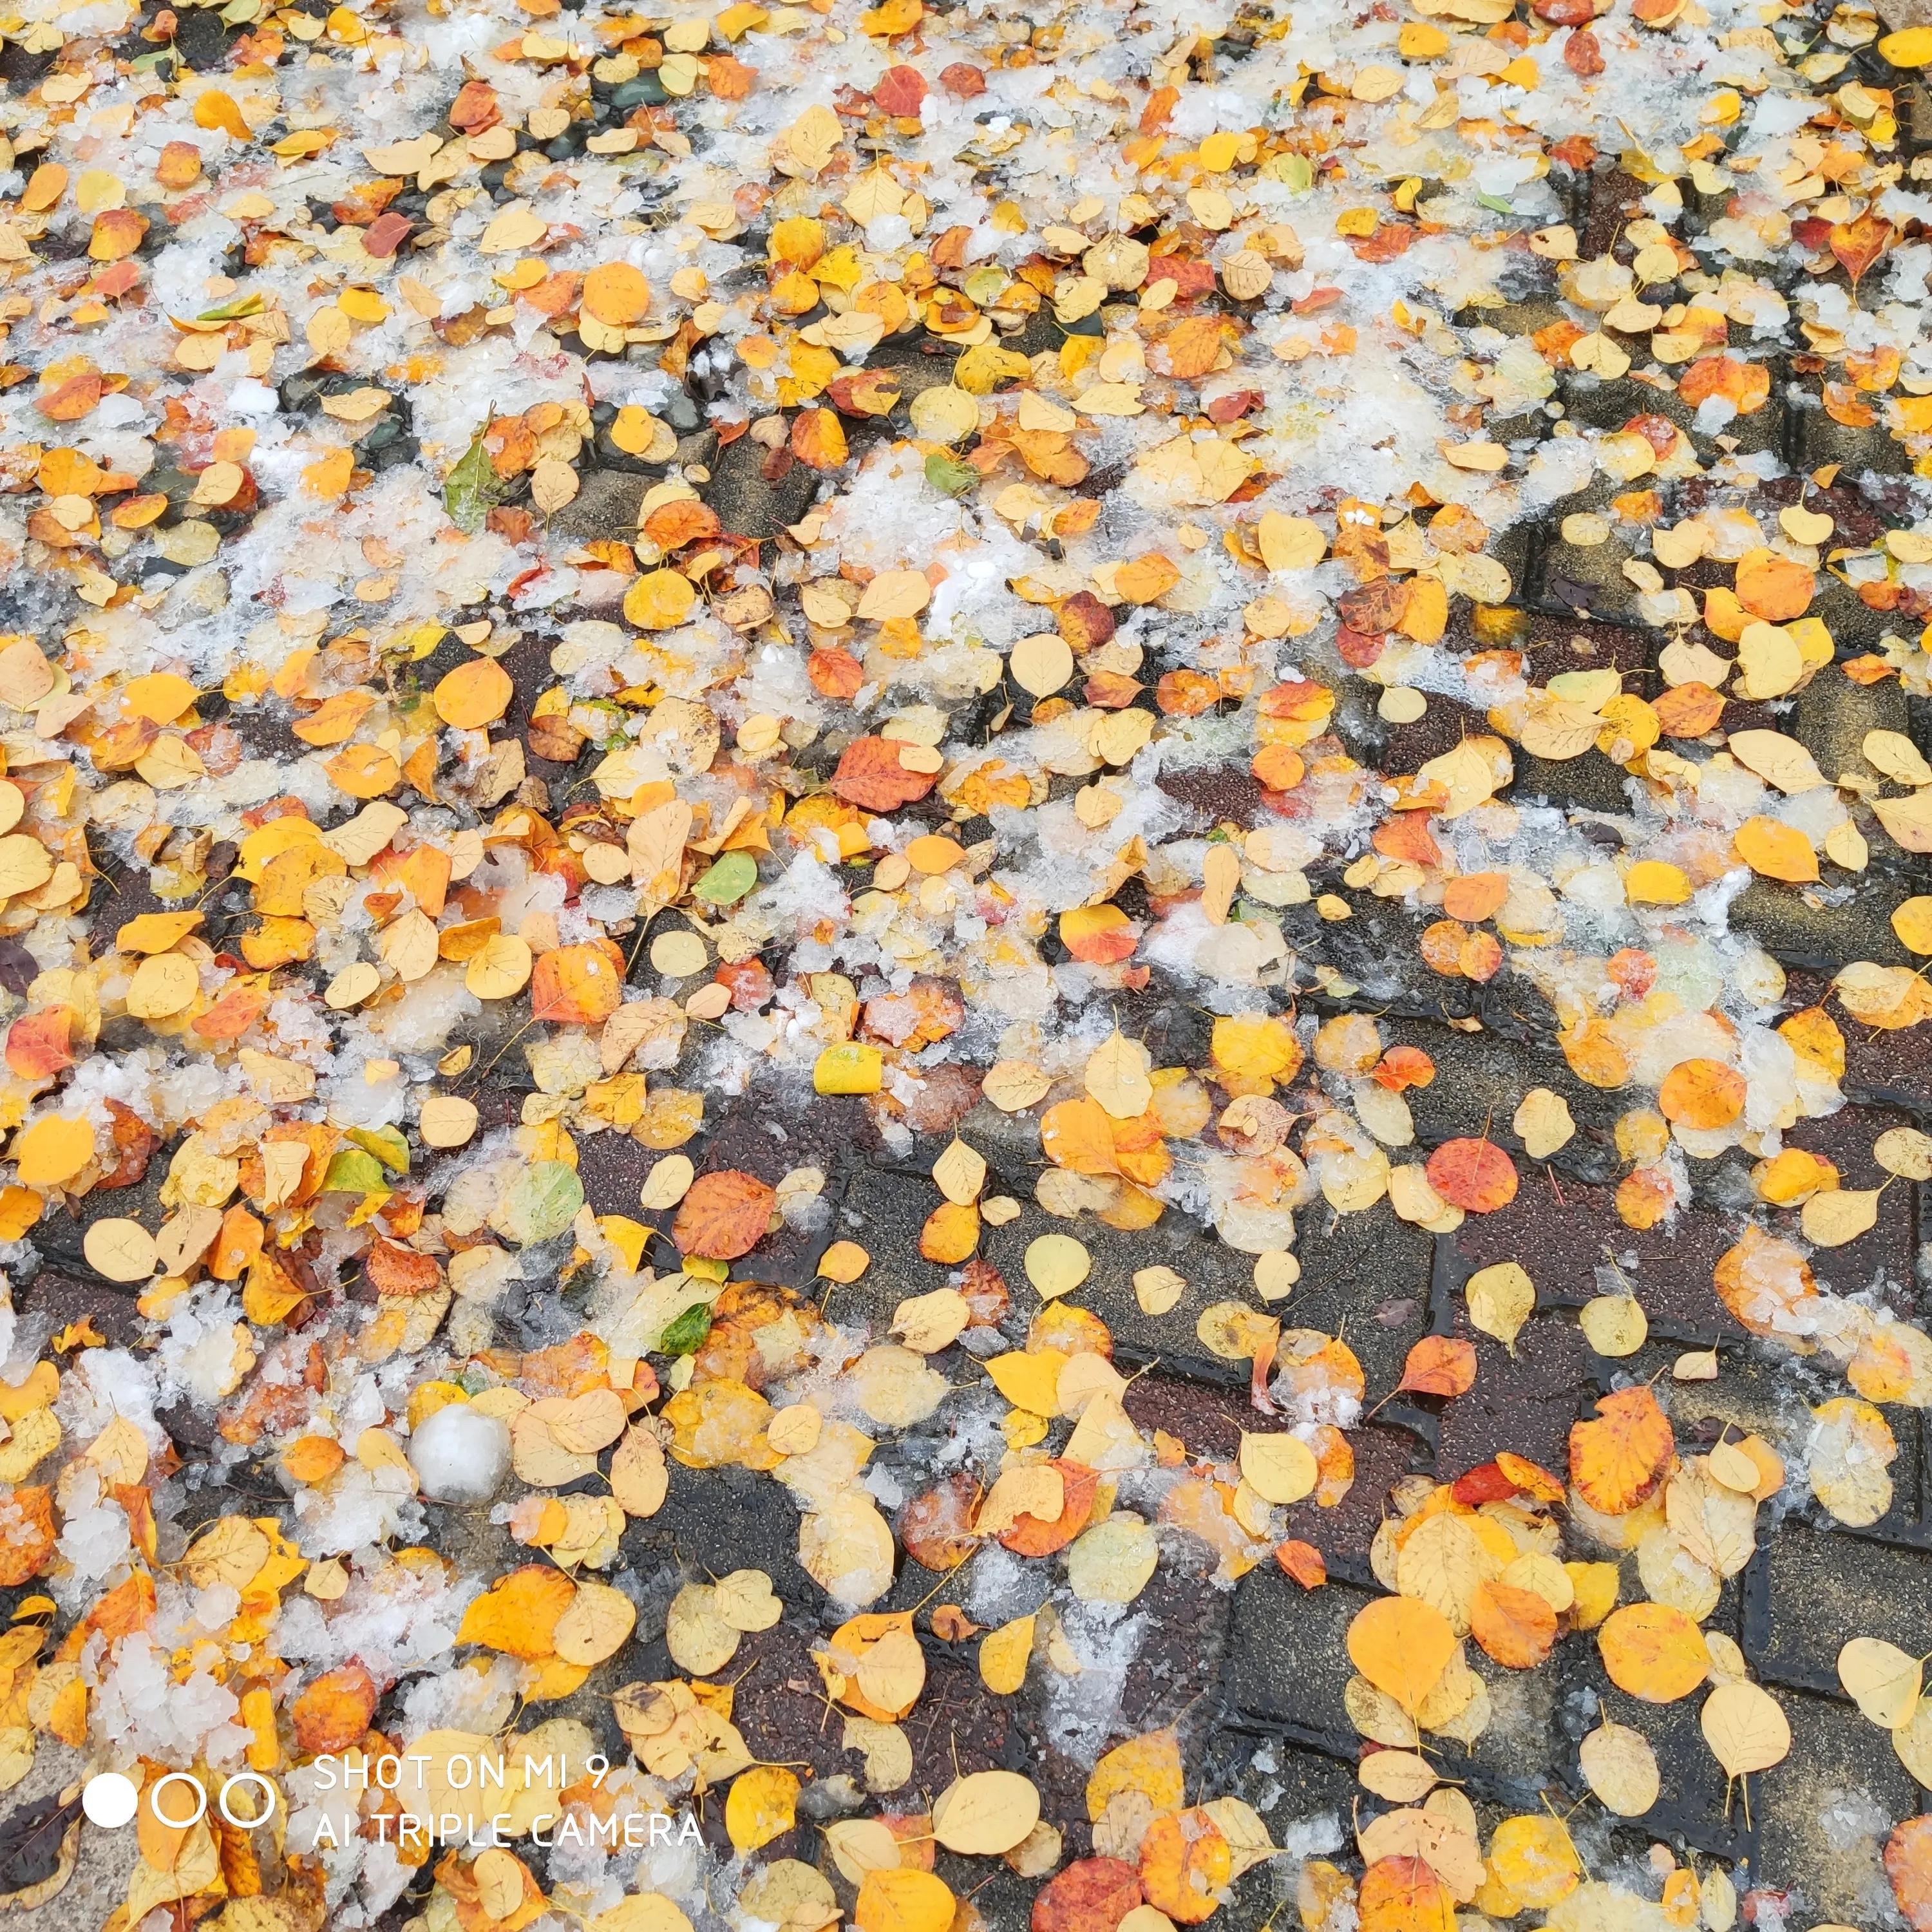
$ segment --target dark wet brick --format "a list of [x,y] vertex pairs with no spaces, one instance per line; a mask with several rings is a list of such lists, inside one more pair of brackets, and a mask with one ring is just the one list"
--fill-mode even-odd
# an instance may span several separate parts
[[[1365,1586],[1372,1580],[1370,1553],[1392,1485],[1413,1471],[1430,1467],[1426,1438],[1407,1430],[1378,1423],[1349,1430],[1348,1438],[1354,1457],[1354,1483],[1338,1504],[1324,1508],[1309,1499],[1291,1507],[1287,1512],[1286,1537],[1308,1542],[1322,1551],[1330,1574]],[[1289,1580],[1291,1590],[1300,1588]],[[1395,1412],[1384,1410],[1384,1418]]]
[[[1844,1188],[1868,1190],[1887,1184],[1876,1224],[1868,1232],[1839,1247],[1814,1250],[1809,1259],[1820,1283],[1846,1295],[1876,1288],[1902,1316],[1915,1315],[1921,1300],[1913,1279],[1918,1242],[1916,1186],[1889,1176],[1878,1165],[1870,1150],[1879,1135],[1911,1122],[1904,1112],[1850,1106],[1828,1118],[1802,1120],[1786,1132],[1784,1142],[1828,1160],[1837,1166]],[[1800,1238],[1796,1215],[1774,1219],[1772,1225],[1788,1238]]]
[[1658,1802],[1640,1822],[1642,1830],[1650,1838],[1670,1834],[1697,1852],[1730,1860],[1748,1855],[1750,1843],[1738,1804],[1726,1816],[1725,1777],[1705,1743],[1697,1720],[1703,1694],[1696,1692],[1670,1705],[1654,1705],[1631,1697],[1611,1684],[1592,1645],[1588,1663],[1578,1674],[1598,1695],[1602,1719],[1634,1727],[1648,1739],[1658,1764],[1660,1785]]
[[[1406,1020],[1391,1027],[1396,1042],[1427,1052],[1436,1066],[1436,1077],[1426,1086],[1409,1088],[1405,1094],[1421,1146],[1430,1148],[1450,1138],[1483,1133],[1522,1159],[1522,1144],[1511,1124],[1516,1109],[1531,1087],[1542,1085],[1558,1094],[1568,1106],[1578,1132],[1550,1160],[1565,1186],[1570,1178],[1608,1181],[1622,1172],[1614,1143],[1614,1123],[1624,1110],[1624,1099],[1579,1081],[1558,1053],[1529,1054],[1518,1045],[1487,1032],[1474,1034]],[[1527,1185],[1547,1186],[1534,1179]]]
[[626,1559],[642,1566],[656,1562],[692,1576],[722,1576],[741,1567],[764,1569],[771,1577],[776,1593],[788,1604],[816,1606],[824,1602],[824,1594],[797,1564],[800,1513],[788,1490],[767,1474],[734,1468],[700,1471],[670,1462],[668,1499],[654,1516],[631,1522],[622,1542]]
[[1540,1303],[1576,1307],[1604,1291],[1594,1272],[1614,1262],[1644,1306],[1654,1334],[1694,1342],[1742,1336],[1742,1332],[1717,1298],[1712,1275],[1714,1264],[1738,1238],[1732,1217],[1694,1210],[1676,1216],[1673,1228],[1631,1229],[1616,1214],[1613,1190],[1554,1180],[1544,1172],[1528,1174],[1512,1205],[1497,1214],[1469,1216],[1450,1238],[1459,1264],[1469,1270],[1508,1259],[1523,1263],[1537,1286]]
[[1759,1853],[1755,1868],[1764,1883],[1800,1892],[1808,1917],[1856,1926],[1893,1923],[1894,1903],[1880,1857],[1891,1826],[1920,1810],[1921,1796],[1882,1734],[1850,1708],[1809,1697],[1780,1698],[1792,1731],[1792,1750],[1784,1763],[1749,1780]]
[[1872,686],[1858,686],[1842,675],[1817,675],[1798,695],[1790,733],[1811,752],[1822,774],[1830,782],[1843,772],[1864,769],[1862,748],[1864,736],[1873,730],[1909,734],[1909,718],[1906,698],[1896,680],[1888,678]]
[[1244,1722],[1352,1759],[1355,1734],[1343,1705],[1344,1690],[1352,1671],[1344,1647],[1346,1629],[1372,1594],[1336,1580],[1307,1593],[1280,1572],[1263,1567],[1244,1578],[1236,1588],[1226,1685],[1228,1702]]
[[1470,1326],[1459,1297],[1454,1332],[1475,1344],[1479,1365],[1474,1386],[1466,1394],[1440,1405],[1438,1472],[1447,1480],[1492,1459],[1498,1450],[1508,1450],[1558,1472],[1566,1467],[1568,1431],[1585,1408],[1592,1379],[1602,1367],[1574,1324],[1559,1316],[1534,1316],[1517,1336],[1514,1354]]
[[[1771,1683],[1838,1694],[1837,1656],[1844,1643],[1855,1634],[1882,1639],[1917,1655],[1924,1647],[1926,1605],[1932,1590],[1932,1551],[1887,1546],[1789,1522],[1774,1536],[1765,1538],[1747,1582],[1743,1643],[1751,1666]],[[1873,1732],[1874,1746],[1883,1742]]]
[[1751,938],[1781,964],[1830,974],[1854,960],[1870,960],[1880,964],[1914,964],[1900,945],[1888,923],[1889,905],[1910,894],[1901,890],[1887,903],[1868,890],[1843,904],[1826,904],[1808,889],[1754,878],[1731,903],[1730,916],[1733,928]]
[[1838,423],[1825,410],[1814,378],[1805,380],[1804,400],[1790,410],[1792,430],[1798,454],[1794,467],[1805,471],[1834,464],[1855,476],[1870,470],[1880,474],[1905,475],[1911,470],[1911,455],[1880,422],[1869,427],[1855,427]]
[[1932,1111],[1932,1027],[1922,1026],[1897,1030],[1877,1029],[1854,1021],[1832,996],[1828,978],[1814,969],[1792,971],[1786,988],[1787,1004],[1793,1009],[1822,1004],[1844,1036],[1846,1066],[1841,1085],[1849,1097],[1907,1109],[1922,1118]]

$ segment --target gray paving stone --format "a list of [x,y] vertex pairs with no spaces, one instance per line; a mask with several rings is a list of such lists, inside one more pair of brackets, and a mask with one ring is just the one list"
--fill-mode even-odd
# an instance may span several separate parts
[[1894,1924],[1896,1907],[1880,1857],[1891,1826],[1919,1810],[1922,1796],[1880,1733],[1851,1708],[1812,1697],[1780,1698],[1792,1731],[1792,1748],[1785,1762],[1749,1780],[1758,1851],[1753,1874],[1762,1883],[1793,1892],[1803,1902],[1808,1918],[1862,1927]]
[[[1838,1650],[1852,1636],[1876,1636],[1918,1655],[1926,1646],[1928,1604],[1932,1604],[1932,1551],[1885,1544],[1786,1523],[1763,1544],[1748,1578],[1742,1642],[1748,1660],[1767,1682],[1841,1696],[1835,1666]],[[1892,1755],[1885,1740],[1874,1731],[1869,1738],[1874,1754]]]

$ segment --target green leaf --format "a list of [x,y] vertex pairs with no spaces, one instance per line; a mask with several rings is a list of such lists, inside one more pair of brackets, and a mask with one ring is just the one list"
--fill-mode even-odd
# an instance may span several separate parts
[[944,453],[934,452],[926,458],[925,472],[928,482],[936,489],[949,496],[959,496],[980,480],[980,472],[970,465]]
[[695,898],[715,904],[728,905],[735,903],[756,886],[758,880],[757,862],[748,852],[734,851],[722,854],[695,884],[692,890]]
[[583,1185],[576,1170],[560,1161],[539,1161],[520,1172],[490,1218],[490,1226],[496,1232],[520,1246],[534,1245],[558,1237],[569,1228],[585,1200]]
[[410,1157],[407,1140],[398,1129],[391,1126],[374,1129],[351,1129],[347,1137],[358,1147],[373,1155],[394,1174],[402,1174],[409,1172]]
[[252,292],[234,297],[232,300],[200,313],[194,320],[202,323],[241,319],[261,313],[264,306],[264,298],[259,292]]
[[466,534],[474,534],[482,528],[489,512],[502,499],[505,485],[495,471],[484,440],[485,429],[478,429],[464,454],[444,478],[443,499],[446,512],[457,527]]
[[374,1155],[359,1148],[344,1148],[333,1155],[322,1180],[321,1191],[365,1193],[385,1191],[388,1184],[383,1164]]
[[686,1309],[667,1326],[659,1338],[659,1352],[674,1357],[695,1352],[706,1339],[712,1322],[712,1309],[707,1304],[699,1302]]
[[1498,214],[1508,215],[1514,212],[1510,201],[1507,197],[1502,197],[1484,193],[1479,193],[1477,198],[1482,206]]

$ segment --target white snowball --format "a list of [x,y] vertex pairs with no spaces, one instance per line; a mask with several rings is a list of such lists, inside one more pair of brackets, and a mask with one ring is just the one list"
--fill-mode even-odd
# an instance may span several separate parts
[[474,1504],[486,1502],[494,1498],[511,1466],[511,1442],[508,1429],[502,1420],[478,1412],[467,1403],[452,1402],[428,1418],[410,1438],[410,1456],[424,1496],[445,1502]]

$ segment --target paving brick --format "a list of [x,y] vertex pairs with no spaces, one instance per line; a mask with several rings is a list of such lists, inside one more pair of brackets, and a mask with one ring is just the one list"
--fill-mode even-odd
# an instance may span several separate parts
[[1905,1108],[1919,1118],[1932,1113],[1932,1028],[1922,1027],[1885,1031],[1854,1023],[1832,998],[1828,977],[1816,968],[1800,968],[1789,974],[1786,1001],[1793,1010],[1822,1004],[1839,1027],[1845,1042],[1846,1071],[1841,1085],[1849,1097]]
[[[1746,1579],[1742,1644],[1751,1666],[1769,1682],[1838,1695],[1836,1660],[1840,1648],[1852,1635],[1877,1637],[1917,1654],[1925,1647],[1928,1604],[1932,1600],[1932,1551],[1884,1544],[1786,1522],[1776,1535],[1765,1538]],[[1885,1742],[1874,1732],[1870,1741],[1876,1748]]]
[[1394,1404],[1382,1412],[1382,1422],[1351,1430],[1348,1436],[1355,1464],[1355,1483],[1339,1504],[1324,1508],[1309,1500],[1288,1508],[1286,1536],[1310,1542],[1322,1552],[1330,1574],[1364,1586],[1373,1580],[1369,1554],[1390,1486],[1406,1474],[1430,1466],[1426,1437],[1403,1428],[1384,1425],[1398,1410]]
[[1867,471],[1902,476],[1910,471],[1911,458],[1904,446],[1893,438],[1881,422],[1864,428],[1838,424],[1825,412],[1816,378],[1801,378],[1802,399],[1790,407],[1792,434],[1797,456],[1793,468],[1807,472],[1828,464],[1837,464],[1855,476]]
[[[1869,1190],[1888,1183],[1876,1222],[1870,1232],[1839,1247],[1814,1250],[1809,1258],[1814,1274],[1822,1283],[1843,1295],[1875,1292],[1894,1312],[1910,1318],[1922,1305],[1915,1276],[1918,1246],[1918,1186],[1888,1176],[1872,1156],[1872,1145],[1882,1132],[1911,1123],[1905,1111],[1850,1106],[1830,1117],[1800,1121],[1784,1136],[1785,1143],[1828,1159],[1838,1167],[1844,1188]],[[1779,1230],[1792,1236],[1798,1232],[1795,1214],[1790,1228]]]
[[1817,676],[1798,694],[1790,732],[1811,752],[1823,776],[1832,780],[1842,772],[1864,769],[1862,748],[1866,735],[1876,729],[1905,734],[1910,723],[1904,693],[1894,678],[1862,687],[1840,676]]
[[1561,1095],[1569,1107],[1578,1132],[1550,1161],[1566,1186],[1573,1176],[1580,1180],[1612,1181],[1624,1169],[1614,1144],[1614,1123],[1624,1109],[1624,1100],[1580,1081],[1557,1052],[1532,1054],[1518,1044],[1487,1032],[1474,1034],[1406,1020],[1394,1029],[1402,1043],[1418,1046],[1430,1054],[1437,1071],[1430,1084],[1405,1093],[1420,1145],[1427,1149],[1449,1138],[1486,1131],[1496,1142],[1520,1156],[1522,1146],[1512,1126],[1515,1111],[1531,1087],[1540,1084]]
[[1575,1324],[1566,1316],[1551,1315],[1534,1317],[1518,1335],[1514,1353],[1471,1327],[1459,1294],[1454,1333],[1475,1343],[1479,1367],[1474,1386],[1465,1395],[1440,1405],[1438,1470],[1446,1480],[1491,1460],[1498,1450],[1508,1450],[1559,1472],[1566,1468],[1568,1430],[1587,1408],[1593,1376],[1600,1366]]
[[1717,1298],[1712,1280],[1714,1264],[1737,1239],[1731,1217],[1694,1210],[1678,1214],[1672,1229],[1632,1230],[1616,1214],[1612,1190],[1556,1180],[1540,1171],[1526,1176],[1514,1202],[1499,1213],[1468,1217],[1449,1240],[1466,1270],[1510,1259],[1522,1262],[1532,1276],[1541,1304],[1576,1306],[1606,1289],[1596,1273],[1613,1261],[1643,1304],[1654,1334],[1687,1342],[1742,1337],[1743,1333]]
[[1792,1731],[1792,1750],[1784,1763],[1749,1781],[1758,1850],[1753,1875],[1769,1886],[1792,1890],[1803,1901],[1806,1918],[1862,1927],[1895,1924],[1896,1906],[1880,1858],[1890,1826],[1920,1810],[1920,1794],[1882,1735],[1850,1708],[1812,1697],[1781,1698]]
[[1228,1705],[1241,1722],[1353,1760],[1355,1735],[1342,1699],[1350,1671],[1343,1640],[1348,1624],[1374,1593],[1335,1580],[1310,1593],[1265,1567],[1250,1573],[1236,1587],[1226,1682]]
[[1660,1795],[1657,1803],[1638,1824],[1649,1837],[1669,1836],[1697,1852],[1731,1860],[1748,1856],[1752,1846],[1740,1805],[1726,1815],[1724,1776],[1702,1738],[1697,1716],[1703,1699],[1697,1692],[1667,1705],[1652,1704],[1630,1696],[1610,1682],[1593,1645],[1572,1680],[1573,1688],[1587,1685],[1597,1698],[1598,1720],[1624,1724],[1643,1733],[1652,1745],[1660,1772]]
[[1754,878],[1731,903],[1732,926],[1754,940],[1780,964],[1831,975],[1856,959],[1894,964],[1916,964],[1900,945],[1889,924],[1889,907],[1910,894],[1908,889],[1898,888],[1882,904],[1876,896],[1864,895],[1842,905],[1826,904],[1808,890]]

